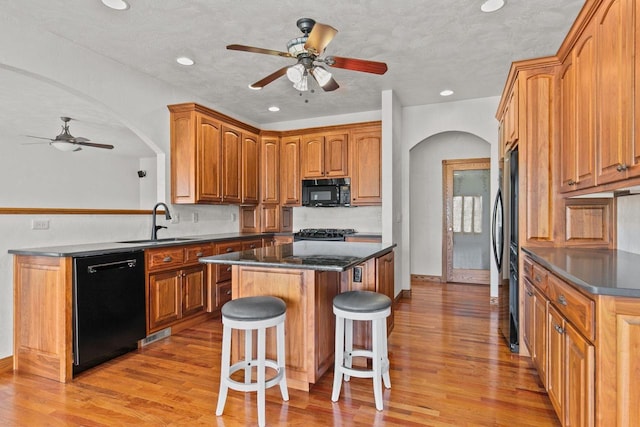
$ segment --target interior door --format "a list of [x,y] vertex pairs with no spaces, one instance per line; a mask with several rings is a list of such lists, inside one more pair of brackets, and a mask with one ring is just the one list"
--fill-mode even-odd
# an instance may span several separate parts
[[444,279],[449,282],[489,284],[491,251],[490,246],[491,239],[490,188],[490,162],[488,158],[477,159],[443,160],[444,229],[443,244],[443,267]]

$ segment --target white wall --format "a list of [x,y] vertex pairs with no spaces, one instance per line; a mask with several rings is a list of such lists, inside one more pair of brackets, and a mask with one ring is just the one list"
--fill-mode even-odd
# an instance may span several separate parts
[[617,203],[617,245],[619,250],[640,254],[640,194],[628,196],[620,197],[616,199]]
[[[484,140],[472,134],[452,131],[433,135],[419,143],[410,150],[410,197],[411,263],[411,274],[435,276],[443,276],[442,267],[443,200],[443,173],[442,160],[490,157],[490,145]],[[489,241],[486,247],[490,247]]]
[[[496,96],[487,98],[420,106],[404,107],[402,118],[402,183],[410,183],[410,150],[417,144],[431,136],[445,132],[456,131],[475,135],[491,144],[491,178],[492,186],[491,190],[492,200],[497,190],[498,168],[497,150],[498,136],[498,121],[494,118],[500,98]],[[416,237],[411,229],[411,204],[410,185],[405,184],[401,186],[403,252],[410,253],[418,249],[414,247],[414,241]],[[410,289],[410,266],[402,264],[402,289]],[[497,273],[495,265],[491,264],[491,296],[497,296]]]

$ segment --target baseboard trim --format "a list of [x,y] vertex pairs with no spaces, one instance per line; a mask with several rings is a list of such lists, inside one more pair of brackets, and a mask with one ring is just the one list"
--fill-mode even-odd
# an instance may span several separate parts
[[411,277],[411,281],[424,282],[430,282],[443,283],[443,280],[441,276],[423,275],[418,275],[412,274]]
[[0,360],[0,373],[11,372],[13,371],[13,356],[9,356]]
[[410,299],[411,297],[411,290],[409,289],[403,289],[398,295],[396,298],[396,302],[397,302],[401,299],[405,299],[404,298]]

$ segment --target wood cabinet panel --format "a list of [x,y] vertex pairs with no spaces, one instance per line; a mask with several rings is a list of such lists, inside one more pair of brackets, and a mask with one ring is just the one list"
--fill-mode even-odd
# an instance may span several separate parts
[[575,71],[573,59],[570,55],[562,65],[560,73],[560,83],[561,119],[560,170],[560,191],[570,191],[574,189],[577,181],[576,177],[577,173],[576,168],[577,158],[576,154],[577,150],[576,145],[576,96]]
[[392,302],[392,308],[391,313],[387,319],[387,331],[389,334],[393,330],[394,324],[394,314],[393,303],[395,299],[394,270],[394,252],[392,251],[376,259],[376,292],[381,293],[389,297]]
[[350,137],[351,187],[351,201],[353,206],[372,205],[378,205],[382,203],[382,180],[381,157],[382,145],[381,126],[373,126],[368,128],[363,128],[352,131]]
[[324,177],[331,178],[345,177],[349,175],[348,163],[348,146],[349,138],[348,133],[337,133],[335,134],[327,134],[324,138],[325,142],[324,143]]
[[330,133],[326,134],[319,134],[303,135],[301,142],[301,175],[302,179],[334,178],[347,176],[348,172],[348,142],[349,138],[347,133]]
[[281,141],[280,152],[280,201],[283,206],[301,206],[301,194],[300,155],[300,136],[291,136],[289,137],[283,137]]
[[565,234],[564,243],[569,246],[598,246],[613,247],[615,240],[615,232],[613,227],[615,223],[614,202],[612,198],[601,199],[590,198],[586,199],[565,199]]
[[629,94],[633,92],[632,72],[633,68],[632,56],[633,40],[632,36],[633,20],[632,0],[605,0],[601,4],[595,17],[597,41],[596,45],[597,53],[597,90],[597,182],[601,184],[626,178],[626,169],[629,165],[628,152],[632,142],[632,128],[633,106]]
[[261,203],[276,204],[280,202],[280,146],[278,137],[265,137],[263,136],[261,140]]
[[196,145],[192,142],[196,141],[196,125],[193,124],[194,117],[191,112],[172,113],[171,118],[171,141],[173,142],[171,146],[172,189],[172,203],[194,203],[197,198],[196,191]]
[[[222,200],[221,185],[220,161],[222,156],[221,145],[221,123],[208,117],[200,113],[196,113],[197,133],[196,139],[197,143],[197,150],[196,157],[198,166],[195,173],[198,184],[196,191],[197,195],[195,202],[205,201],[210,202],[218,202]],[[183,175],[178,172],[177,175]]]
[[564,349],[564,338],[563,340],[564,320],[553,306],[549,305],[548,316],[548,324],[547,328],[549,336],[548,357],[547,390],[549,397],[556,412],[562,421],[564,418],[563,410],[564,394],[564,382],[563,378],[564,370],[564,359],[563,355]]
[[532,336],[532,346],[534,350],[532,353],[532,360],[537,369],[542,382],[546,387],[548,380],[547,372],[548,368],[548,338],[549,332],[547,322],[548,300],[543,293],[534,288],[534,297],[533,318],[534,326]]
[[181,277],[178,271],[170,271],[151,274],[148,279],[149,305],[149,318],[148,323],[149,327],[149,331],[155,331],[180,319],[182,315],[182,284]]
[[564,332],[565,336],[564,367],[565,372],[564,426],[594,426],[594,408],[595,404],[594,395],[594,370],[595,366],[594,357],[594,347],[574,329],[567,321]]
[[242,198],[241,202],[244,204],[256,204],[259,202],[260,184],[260,170],[261,164],[260,160],[261,144],[257,136],[244,132],[242,134],[242,145],[241,149],[242,167],[241,179],[242,191]]
[[549,278],[549,299],[556,304],[558,311],[574,325],[578,330],[581,333],[590,340],[594,340],[595,318],[595,302],[578,291],[574,287],[559,279],[552,274]]
[[166,247],[168,248],[149,249],[145,251],[146,263],[146,267],[148,271],[165,270],[172,267],[181,266],[185,260],[184,247]]
[[206,277],[205,279],[206,266],[200,265],[182,271],[182,316],[187,316],[191,314],[202,312],[204,310],[206,302]]
[[533,285],[526,280],[524,281],[524,294],[522,298],[523,302],[522,320],[522,340],[526,347],[533,361],[536,351],[535,353],[534,330],[536,325],[535,322],[535,293]]
[[323,178],[325,173],[324,162],[324,137],[321,135],[309,135],[302,137],[301,146],[301,178],[304,179]]
[[[215,247],[216,254],[221,254],[242,251],[242,243],[239,241],[231,241],[229,242],[223,242],[216,244],[216,249]],[[231,265],[216,264],[216,283],[231,280],[231,272],[232,270]]]
[[230,203],[241,203],[241,190],[242,150],[242,135],[240,130],[222,125],[222,196],[224,201]]

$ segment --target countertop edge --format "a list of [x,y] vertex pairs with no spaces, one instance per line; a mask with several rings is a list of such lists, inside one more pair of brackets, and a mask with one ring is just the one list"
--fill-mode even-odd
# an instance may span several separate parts
[[589,294],[596,295],[622,297],[640,298],[640,290],[635,289],[602,287],[595,284],[589,283],[552,263],[540,255],[535,253],[536,248],[526,247],[521,247],[522,251],[531,257],[535,261],[562,279],[573,284]]

